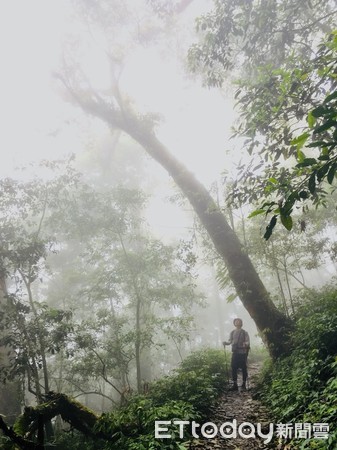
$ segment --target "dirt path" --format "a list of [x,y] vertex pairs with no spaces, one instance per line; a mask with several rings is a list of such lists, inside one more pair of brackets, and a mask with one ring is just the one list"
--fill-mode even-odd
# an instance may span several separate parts
[[[270,421],[268,412],[264,406],[258,401],[253,399],[251,388],[254,387],[254,377],[258,372],[260,368],[260,364],[249,364],[250,388],[248,391],[233,391],[227,390],[222,397],[219,403],[210,414],[209,421],[215,425],[219,431],[214,438],[204,438],[194,439],[191,443],[189,449],[194,450],[206,449],[213,450],[218,449],[239,450],[261,450],[275,448],[274,444],[264,444],[265,438],[260,437],[257,427],[258,423],[262,425],[261,432],[268,435]],[[220,434],[220,426],[226,422],[234,424],[237,420],[237,438],[232,437],[233,427],[227,426],[224,430],[225,438]],[[252,437],[252,429],[250,426],[240,430],[240,425],[245,422],[254,425],[256,437]],[[211,434],[215,433],[216,429],[210,425]],[[245,438],[241,437],[242,434],[251,435],[251,437]],[[200,429],[195,433],[201,436]]]

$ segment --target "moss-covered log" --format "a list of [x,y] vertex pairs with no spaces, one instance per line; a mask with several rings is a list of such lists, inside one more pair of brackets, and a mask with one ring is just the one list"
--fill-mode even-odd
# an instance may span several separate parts
[[8,427],[1,415],[0,418],[0,428],[5,436],[6,436],[12,440],[20,449],[25,450],[44,450],[44,445],[39,443],[36,443],[32,441],[21,436],[14,431],[12,427]]
[[84,406],[80,403],[64,394],[58,394],[50,391],[46,396],[46,401],[40,405],[33,407],[26,407],[23,414],[19,417],[15,423],[14,428],[15,431],[22,435],[31,435],[37,431],[38,427],[39,417],[43,416],[44,422],[46,422],[56,416],[60,415],[64,421],[68,423],[73,427],[87,435],[94,435],[93,429],[99,417],[92,411]]
[[99,417],[91,410],[87,408],[80,403],[64,394],[49,392],[46,396],[46,401],[38,406],[32,407],[26,407],[23,414],[16,420],[14,427],[15,432],[23,436],[32,436],[38,429],[39,419],[42,415],[44,423],[56,416],[60,415],[64,421],[68,423],[74,428],[88,436],[95,436],[94,427]]
[[23,414],[19,416],[12,428],[7,426],[0,415],[0,428],[5,436],[9,437],[21,450],[44,450],[43,439],[43,435],[41,438],[41,424],[45,424],[58,415],[73,428],[91,438],[107,440],[111,442],[117,438],[118,430],[114,438],[114,433],[105,434],[104,432],[95,430],[95,426],[101,417],[91,410],[67,395],[51,392],[46,395],[45,402],[34,407],[26,407]]

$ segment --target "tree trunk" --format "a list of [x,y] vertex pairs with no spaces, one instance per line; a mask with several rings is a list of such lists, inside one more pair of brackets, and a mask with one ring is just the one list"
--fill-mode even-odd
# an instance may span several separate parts
[[[19,381],[11,381],[7,380],[5,383],[0,382],[0,413],[6,417],[9,424],[14,423],[15,419],[21,412],[21,386]],[[14,351],[10,346],[0,345],[0,365],[2,370],[6,370],[10,368],[11,364],[11,358],[15,358]],[[0,275],[0,311],[4,320],[5,320],[7,307],[7,290],[5,278],[4,276]],[[1,338],[6,336],[6,328],[1,333]]]
[[240,298],[248,312],[255,322],[272,356],[277,357],[287,351],[288,344],[286,335],[290,327],[290,322],[285,315],[280,312],[272,302],[249,257],[243,250],[242,246],[237,236],[230,227],[224,215],[219,209],[206,189],[185,166],[173,157],[154,135],[139,127],[132,126],[124,130],[142,145],[145,150],[165,168],[190,202],[213,242],[216,249],[223,259],[227,267],[231,279]]
[[122,100],[119,92],[115,92],[115,98],[120,107],[119,109],[103,100],[97,93],[93,92],[80,93],[73,89],[65,79],[61,79],[77,103],[87,112],[102,119],[113,129],[121,129],[142,146],[146,152],[158,162],[166,170],[188,199],[213,242],[216,249],[226,265],[231,279],[240,298],[256,325],[272,357],[277,357],[288,352],[289,342],[288,335],[291,328],[291,321],[276,308],[258,275],[249,257],[243,248],[237,236],[228,223],[225,217],[207,190],[184,165],[177,160],[156,137],[147,119],[137,115]]

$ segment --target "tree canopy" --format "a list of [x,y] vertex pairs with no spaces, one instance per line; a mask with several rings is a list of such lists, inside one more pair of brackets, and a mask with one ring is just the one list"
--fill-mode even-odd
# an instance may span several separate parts
[[[251,215],[273,214],[263,236],[268,240],[279,217],[285,229],[291,230],[293,226],[293,212],[299,209],[305,211],[310,200],[315,206],[325,205],[328,185],[332,185],[336,171],[336,90],[336,32],[331,32],[336,12],[333,2],[304,2],[300,1],[278,2],[215,2],[215,11],[197,20],[202,42],[190,48],[189,58],[192,69],[201,71],[208,86],[221,86],[229,70],[236,66],[235,82],[237,86],[235,96],[240,114],[240,119],[234,130],[234,136],[244,139],[243,148],[251,157],[250,162],[240,164],[230,197],[231,202],[238,204],[248,203],[259,205]],[[304,218],[301,227],[305,226]]]

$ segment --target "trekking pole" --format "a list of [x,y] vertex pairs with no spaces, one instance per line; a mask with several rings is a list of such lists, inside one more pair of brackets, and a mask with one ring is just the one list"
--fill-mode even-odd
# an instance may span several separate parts
[[246,383],[247,387],[247,391],[248,390],[250,389],[249,380],[248,362],[248,357],[249,351],[248,349],[246,357],[246,361],[247,377]]

